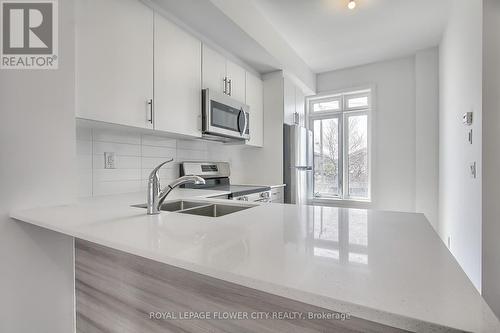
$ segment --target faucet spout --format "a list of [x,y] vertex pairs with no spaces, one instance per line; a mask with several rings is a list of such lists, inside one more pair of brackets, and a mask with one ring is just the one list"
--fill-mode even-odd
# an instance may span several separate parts
[[158,210],[160,210],[160,208],[164,201],[168,195],[174,188],[187,183],[193,183],[198,185],[203,184],[205,184],[205,180],[202,178],[198,176],[192,175],[188,175],[179,178],[172,182],[163,189],[160,191],[159,195],[158,206]]
[[174,188],[183,184],[190,183],[201,184],[205,184],[205,180],[198,176],[184,176],[179,178],[165,187],[164,189],[161,189],[159,177],[158,172],[162,166],[168,163],[174,161],[171,159],[160,164],[152,170],[149,176],[148,184],[147,205],[147,213],[150,215],[155,215],[160,213],[161,206],[168,195]]

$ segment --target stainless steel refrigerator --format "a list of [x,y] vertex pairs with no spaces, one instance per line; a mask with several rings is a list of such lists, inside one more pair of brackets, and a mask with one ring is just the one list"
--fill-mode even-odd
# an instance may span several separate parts
[[286,184],[285,191],[285,203],[298,204],[307,204],[312,195],[313,167],[313,135],[311,131],[304,127],[296,125],[290,125],[284,124],[284,151],[284,183]]

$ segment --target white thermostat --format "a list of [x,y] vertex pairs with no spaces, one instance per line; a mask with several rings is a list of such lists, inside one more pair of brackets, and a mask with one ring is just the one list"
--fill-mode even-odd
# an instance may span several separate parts
[[463,123],[463,124],[468,126],[472,125],[473,121],[473,112],[468,112],[464,114],[462,119]]

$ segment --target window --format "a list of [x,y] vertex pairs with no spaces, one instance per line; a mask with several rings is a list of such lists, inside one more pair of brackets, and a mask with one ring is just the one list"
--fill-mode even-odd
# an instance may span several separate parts
[[314,198],[330,198],[352,200],[370,200],[369,129],[369,119],[371,107],[371,90],[363,90],[361,91],[349,92],[318,98],[309,98],[309,113],[310,127],[313,131],[314,139]]
[[327,99],[329,100],[322,101],[318,101],[314,104],[313,111],[316,112],[331,111],[340,110],[341,108],[341,100],[339,99]]

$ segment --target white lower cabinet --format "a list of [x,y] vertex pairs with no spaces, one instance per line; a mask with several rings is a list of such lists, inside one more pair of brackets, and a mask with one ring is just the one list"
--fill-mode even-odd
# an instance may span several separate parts
[[151,106],[148,102],[152,101],[153,95],[153,11],[137,0],[77,0],[76,5],[76,54],[77,98],[76,117],[136,127],[152,129]]
[[264,120],[263,97],[263,83],[260,78],[248,72],[246,74],[246,103],[250,108],[250,115],[249,119],[250,129],[250,139],[246,144],[250,146],[262,147],[264,143]]
[[161,16],[155,13],[154,58],[154,126],[156,130],[195,137],[201,137],[201,42]]

